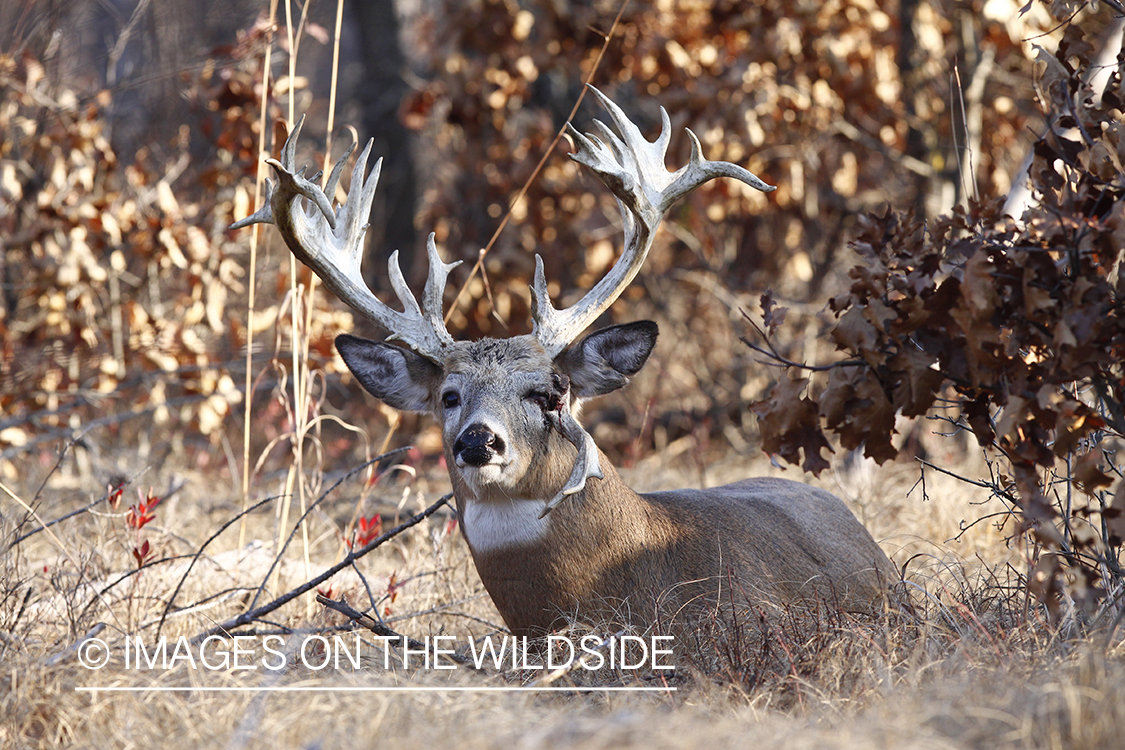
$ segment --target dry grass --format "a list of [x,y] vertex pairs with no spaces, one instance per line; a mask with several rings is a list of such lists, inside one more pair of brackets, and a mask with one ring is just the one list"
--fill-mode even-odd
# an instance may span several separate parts
[[[927,475],[924,501],[916,467],[905,464],[876,468],[859,463],[825,478],[824,485],[846,497],[899,565],[907,562],[923,616],[871,623],[828,619],[810,633],[775,620],[769,659],[760,652],[702,654],[711,673],[682,671],[673,678],[678,692],[586,694],[353,692],[347,688],[381,686],[474,687],[519,685],[540,676],[530,671],[386,669],[371,649],[362,669],[247,671],[191,669],[183,663],[169,670],[125,669],[121,648],[125,632],[153,642],[164,605],[183,578],[175,604],[200,606],[171,614],[160,632],[167,637],[194,636],[245,610],[274,557],[261,542],[237,550],[237,524],[215,540],[185,578],[187,558],[158,564],[106,591],[100,604],[93,593],[135,567],[121,512],[80,515],[20,543],[5,557],[0,622],[0,747],[109,747],[174,743],[178,747],[515,747],[636,747],[759,746],[764,747],[1119,748],[1125,712],[1114,696],[1125,690],[1125,671],[1119,651],[1100,648],[1105,638],[1061,640],[1004,581],[1021,566],[1019,550],[1005,550],[1001,531],[985,522],[951,543],[960,524],[990,512],[967,486],[948,477]],[[390,611],[388,625],[415,638],[442,633],[456,636],[458,645],[493,632],[500,619],[484,592],[461,540],[437,514],[362,559],[357,571],[345,571],[331,581],[332,594],[363,608],[370,592]],[[161,558],[192,553],[240,508],[239,493],[206,474],[187,474],[183,488],[145,531]],[[346,485],[339,498],[326,500],[310,527],[313,574],[343,556],[332,522],[351,513],[356,485]],[[377,488],[388,523],[430,503],[446,489],[443,476]],[[299,600],[264,617],[256,632],[325,629],[341,624],[342,617]],[[696,459],[657,456],[635,466],[627,476],[640,488],[692,481]],[[115,656],[104,670],[88,671],[68,648],[99,622]],[[40,497],[42,514],[55,518],[78,501],[73,480],[54,473]],[[329,688],[320,692],[174,693],[148,688],[190,685]],[[295,549],[262,595],[264,602],[306,580],[302,557]],[[751,473],[745,458],[730,455],[708,462],[706,481],[714,484]],[[595,679],[567,676],[555,684],[638,685],[646,677],[620,673]],[[273,539],[275,514],[263,511],[250,516],[249,539]],[[89,694],[74,688],[93,685],[144,688],[138,692]],[[5,511],[3,532],[8,539],[17,513]],[[392,574],[398,586],[393,603],[386,599]]]
[[[881,694],[856,703],[825,695],[811,695],[804,707],[779,712],[751,697],[703,687],[673,698],[494,695],[440,693],[419,695],[346,693],[209,695],[105,694],[92,699],[70,693],[71,686],[87,678],[78,667],[31,671],[18,685],[6,684],[5,746],[104,746],[153,745],[173,736],[177,747],[306,747],[342,745],[361,747],[644,747],[659,748],[745,746],[748,740],[761,747],[974,747],[1119,748],[1122,710],[1112,696],[1125,686],[1125,669],[1085,653],[1053,664],[1019,658],[1008,664],[977,664],[965,657],[952,657],[926,671],[915,669],[886,683]],[[368,674],[356,680],[367,685],[378,680]],[[333,684],[343,687],[354,681],[336,677]],[[117,678],[136,684],[136,677]]]

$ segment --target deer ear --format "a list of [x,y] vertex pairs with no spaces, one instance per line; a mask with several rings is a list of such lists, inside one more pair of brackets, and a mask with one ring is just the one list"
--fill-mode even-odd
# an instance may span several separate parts
[[432,396],[433,388],[441,376],[441,369],[429,360],[408,349],[384,343],[372,341],[342,333],[335,340],[336,347],[348,368],[367,391],[396,409],[427,412],[433,411]]
[[555,359],[556,367],[570,378],[574,394],[582,398],[594,397],[609,393],[625,385],[632,376],[645,364],[655,345],[658,333],[658,326],[653,321],[639,321],[631,323],[604,328],[589,334],[576,345],[568,349]]

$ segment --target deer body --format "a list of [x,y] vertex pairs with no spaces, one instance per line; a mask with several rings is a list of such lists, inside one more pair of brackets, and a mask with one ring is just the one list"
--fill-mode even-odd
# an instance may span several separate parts
[[431,413],[442,426],[444,451],[465,536],[481,578],[509,627],[518,635],[542,635],[574,618],[647,627],[667,616],[709,617],[725,601],[786,604],[809,601],[858,612],[878,611],[895,576],[893,565],[840,499],[807,485],[778,479],[753,479],[707,490],[678,490],[641,495],[628,488],[576,419],[582,401],[620,388],[644,365],[657,341],[657,325],[644,321],[600,329],[578,340],[579,335],[619,296],[640,269],[665,209],[696,186],[717,176],[733,177],[763,191],[773,189],[736,165],[703,160],[695,136],[690,164],[671,174],[663,165],[670,130],[666,113],[661,137],[650,144],[614,104],[595,90],[622,135],[597,122],[599,138],[572,133],[579,146],[572,158],[591,168],[617,196],[625,226],[625,249],[611,271],[575,306],[561,310],[552,307],[539,258],[532,290],[533,334],[501,340],[454,341],[442,322],[442,289],[452,265],[443,264],[430,237],[430,273],[421,307],[409,291],[392,254],[389,278],[405,309],[394,311],[371,294],[358,271],[364,228],[378,174],[378,164],[364,181],[367,150],[358,159],[353,179],[362,196],[333,211],[329,200],[340,174],[335,170],[324,192],[294,167],[296,129],[284,147],[281,161],[268,160],[278,176],[277,190],[268,182],[266,206],[235,227],[260,221],[276,223],[291,250],[351,306],[390,329],[406,347],[341,335],[335,343],[347,366],[368,391],[397,409]]
[[[887,586],[897,575],[876,543],[837,497],[800,483],[778,479],[752,479],[707,490],[680,490],[641,495],[634,493],[611,468],[602,482],[595,483],[542,520],[535,517],[547,500],[510,500],[505,510],[474,511],[480,500],[461,501],[463,529],[481,579],[514,635],[540,636],[566,624],[569,619],[642,625],[677,616],[686,606],[705,614],[723,603],[723,592],[732,586],[739,604],[821,602],[855,612],[871,613],[880,609]],[[476,545],[477,535],[494,540],[499,530],[508,536],[508,544]],[[521,534],[519,524],[543,524],[532,534]],[[514,524],[495,524],[506,510]]]

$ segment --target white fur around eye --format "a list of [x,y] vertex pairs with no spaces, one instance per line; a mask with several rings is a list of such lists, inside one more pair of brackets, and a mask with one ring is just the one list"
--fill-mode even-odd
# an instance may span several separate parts
[[475,553],[483,553],[515,547],[533,546],[547,534],[549,518],[538,518],[546,503],[541,500],[530,500],[514,499],[498,501],[474,501],[469,503],[462,520],[466,537]]

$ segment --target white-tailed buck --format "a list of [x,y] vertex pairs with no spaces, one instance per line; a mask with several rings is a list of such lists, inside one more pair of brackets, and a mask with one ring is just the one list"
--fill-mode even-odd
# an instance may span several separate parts
[[390,281],[404,308],[400,313],[375,298],[359,271],[366,225],[381,163],[363,179],[371,143],[356,160],[350,196],[335,210],[332,203],[344,158],[334,169],[324,191],[294,166],[299,124],[283,147],[280,161],[270,159],[278,184],[267,183],[265,205],[232,228],[259,222],[275,223],[295,256],[308,265],[340,299],[385,328],[405,347],[342,335],[335,342],[347,366],[368,391],[397,409],[431,413],[442,426],[444,450],[464,534],[481,578],[508,626],[516,635],[542,635],[576,616],[587,622],[611,621],[646,627],[664,616],[730,601],[789,603],[812,601],[858,613],[880,610],[896,573],[888,558],[844,504],[831,494],[797,482],[760,478],[705,490],[674,490],[641,495],[628,488],[575,418],[580,402],[620,388],[642,367],[656,343],[657,325],[646,321],[604,328],[577,339],[628,286],[643,264],[663,214],[678,199],[713,177],[731,177],[765,192],[774,189],[738,165],[705,160],[693,133],[690,164],[671,174],[664,164],[671,128],[665,111],[660,138],[650,144],[612,101],[594,90],[618,131],[596,122],[597,136],[570,131],[578,149],[570,157],[594,171],[618,199],[624,223],[624,250],[612,270],[572,307],[557,310],[550,302],[541,259],[537,257],[532,293],[533,333],[502,340],[454,341],[443,324],[443,290],[452,265],[441,262],[431,234],[428,244],[430,271],[420,306],[406,285],[394,254],[389,261]]

